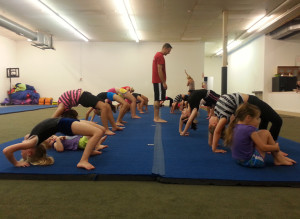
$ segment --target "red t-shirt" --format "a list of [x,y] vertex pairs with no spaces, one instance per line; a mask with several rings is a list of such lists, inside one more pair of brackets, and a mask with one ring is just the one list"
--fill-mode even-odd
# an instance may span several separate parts
[[163,77],[164,75],[165,82],[166,80],[166,71],[164,55],[160,52],[157,52],[154,57],[153,61],[152,70],[152,83],[162,83],[162,82],[159,77],[158,72],[158,64],[162,65]]

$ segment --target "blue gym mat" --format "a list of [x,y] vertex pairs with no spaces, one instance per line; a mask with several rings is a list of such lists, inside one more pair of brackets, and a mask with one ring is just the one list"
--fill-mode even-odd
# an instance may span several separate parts
[[[17,168],[11,165],[6,159],[2,153],[0,153],[0,178],[60,179],[68,180],[81,179],[103,180],[107,179],[122,180],[155,180],[168,183],[199,184],[234,185],[255,185],[278,186],[300,186],[300,169],[299,164],[290,167],[286,166],[274,166],[272,163],[272,156],[268,155],[265,168],[255,169],[242,167],[238,165],[232,160],[230,151],[224,154],[219,154],[213,153],[207,143],[208,139],[207,128],[206,112],[201,109],[201,114],[198,118],[198,128],[196,131],[190,130],[190,136],[186,137],[180,136],[178,132],[178,121],[180,116],[179,112],[170,115],[168,107],[161,107],[161,117],[169,121],[164,124],[157,124],[153,122],[153,107],[149,105],[149,112],[145,114],[139,114],[143,119],[131,119],[128,112],[123,119],[128,122],[123,131],[118,131],[115,136],[109,136],[104,143],[110,146],[103,150],[102,155],[91,157],[90,161],[97,169],[90,171],[77,168],[76,165],[80,159],[83,151],[68,151],[60,153],[53,150],[49,150],[49,155],[53,156],[55,160],[54,166],[32,166],[25,168]],[[289,156],[300,163],[300,143],[299,143],[280,137],[278,141],[283,151],[289,154]],[[5,143],[0,145],[1,150],[6,146],[20,141],[23,139],[17,139],[13,141]],[[100,122],[98,117],[95,121]]]
[[1,106],[0,109],[0,115],[3,114],[16,113],[18,112],[29,111],[41,109],[57,107],[57,105],[17,105],[15,106]]

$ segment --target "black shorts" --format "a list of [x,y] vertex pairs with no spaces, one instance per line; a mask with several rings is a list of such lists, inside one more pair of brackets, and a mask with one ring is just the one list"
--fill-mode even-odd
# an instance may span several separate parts
[[99,100],[99,98],[91,94],[90,92],[84,91],[81,95],[79,99],[78,103],[85,107],[91,107],[95,108]]
[[138,96],[141,96],[141,94],[137,93],[132,93],[132,94],[137,100]]
[[97,97],[98,97],[100,101],[105,102],[106,99],[108,99],[107,94],[107,92],[102,92],[98,94]]
[[162,83],[153,83],[154,91],[154,101],[164,101],[166,97],[166,90],[164,88]]

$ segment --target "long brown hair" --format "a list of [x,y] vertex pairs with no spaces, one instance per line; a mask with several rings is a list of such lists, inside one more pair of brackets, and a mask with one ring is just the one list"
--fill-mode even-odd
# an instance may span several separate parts
[[233,135],[234,129],[236,125],[239,121],[244,121],[245,119],[248,115],[252,117],[258,116],[260,113],[260,109],[256,106],[252,104],[246,103],[242,103],[238,108],[235,113],[235,117],[233,121],[229,124],[225,132],[225,136],[224,145],[229,146],[231,146],[233,139]]

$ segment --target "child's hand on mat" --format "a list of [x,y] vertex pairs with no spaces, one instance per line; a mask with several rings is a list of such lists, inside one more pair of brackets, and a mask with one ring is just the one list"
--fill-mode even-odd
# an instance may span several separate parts
[[31,165],[27,162],[23,161],[18,161],[15,166],[18,167],[27,167]]

